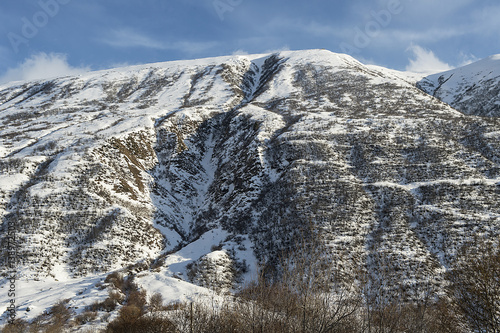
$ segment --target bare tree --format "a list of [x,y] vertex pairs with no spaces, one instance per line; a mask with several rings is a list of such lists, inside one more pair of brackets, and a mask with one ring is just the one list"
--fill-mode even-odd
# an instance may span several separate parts
[[497,244],[483,243],[475,241],[466,245],[462,248],[454,265],[447,275],[448,280],[450,281],[449,294],[458,310],[462,313],[465,320],[472,330],[478,332],[487,332],[496,333],[500,332],[500,250]]

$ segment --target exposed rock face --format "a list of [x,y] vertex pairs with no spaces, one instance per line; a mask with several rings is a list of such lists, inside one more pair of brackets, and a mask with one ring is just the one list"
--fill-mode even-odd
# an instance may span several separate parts
[[[14,224],[19,243],[20,272],[29,278],[51,276],[61,279],[109,271],[140,262],[151,262],[181,249],[212,230],[222,230],[227,234],[219,249],[233,251],[231,258],[225,254],[220,261],[238,263],[242,237],[251,244],[252,253],[261,264],[273,263],[299,239],[319,233],[330,249],[338,280],[348,283],[364,272],[375,282],[380,274],[393,281],[393,288],[410,289],[419,283],[440,287],[444,270],[454,259],[455,251],[471,237],[499,238],[500,228],[500,120],[465,115],[384,70],[370,69],[350,57],[323,51],[302,51],[256,56],[240,56],[158,64],[92,73],[87,75],[3,87],[0,92],[1,209],[4,235],[9,224]],[[492,96],[481,93],[492,82],[482,81],[449,103],[469,114],[498,115],[498,102]],[[437,87],[431,77],[419,86],[442,99],[445,83]],[[472,109],[478,95],[484,96],[480,108]],[[1,259],[5,258],[7,240],[4,236]]]

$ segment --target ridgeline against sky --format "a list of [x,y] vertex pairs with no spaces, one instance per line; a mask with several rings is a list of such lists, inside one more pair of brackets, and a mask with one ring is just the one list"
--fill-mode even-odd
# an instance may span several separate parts
[[199,58],[239,53],[261,53],[270,51],[324,48],[339,53],[346,53],[365,63],[371,63],[400,70],[438,72],[498,53],[500,3],[488,0],[451,0],[435,1],[391,0],[343,2],[339,1],[305,1],[293,0],[268,2],[261,0],[188,0],[169,2],[157,0],[128,1],[22,0],[0,2],[0,83],[68,74],[128,65],[174,60]]

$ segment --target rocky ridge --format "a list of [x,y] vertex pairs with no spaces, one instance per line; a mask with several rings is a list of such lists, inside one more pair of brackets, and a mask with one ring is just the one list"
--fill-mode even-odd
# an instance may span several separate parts
[[[229,288],[251,278],[258,266],[274,266],[295,244],[318,234],[328,249],[335,271],[334,282],[349,286],[362,276],[374,286],[382,280],[390,290],[404,291],[404,297],[416,297],[420,286],[440,291],[444,284],[443,275],[459,248],[474,236],[497,240],[500,232],[500,139],[500,126],[493,97],[479,93],[487,87],[461,88],[485,99],[475,110],[465,94],[451,102],[441,95],[449,79],[437,89],[432,78],[426,78],[417,85],[392,71],[365,66],[351,57],[322,50],[313,50],[260,55],[225,57],[137,66],[45,81],[18,83],[0,87],[0,183],[0,214],[2,218],[2,266],[7,273],[8,225],[15,225],[19,263],[17,268],[20,280],[65,281],[92,279],[126,267],[147,288],[160,281],[169,281],[162,288],[171,288],[174,280],[210,286],[210,274],[225,276],[219,287]],[[33,295],[25,295],[19,306],[34,306]],[[437,98],[457,107],[461,113]]]

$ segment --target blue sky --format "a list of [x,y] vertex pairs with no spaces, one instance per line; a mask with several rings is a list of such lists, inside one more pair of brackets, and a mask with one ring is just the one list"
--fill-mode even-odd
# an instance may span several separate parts
[[346,1],[320,0],[136,0],[1,0],[0,8],[0,82],[68,74],[136,64],[226,55],[238,53],[261,53],[279,50],[294,50],[322,48],[341,53],[347,53],[364,62],[401,70],[438,71],[454,67],[495,54],[500,53],[500,2],[496,0],[353,0]]

